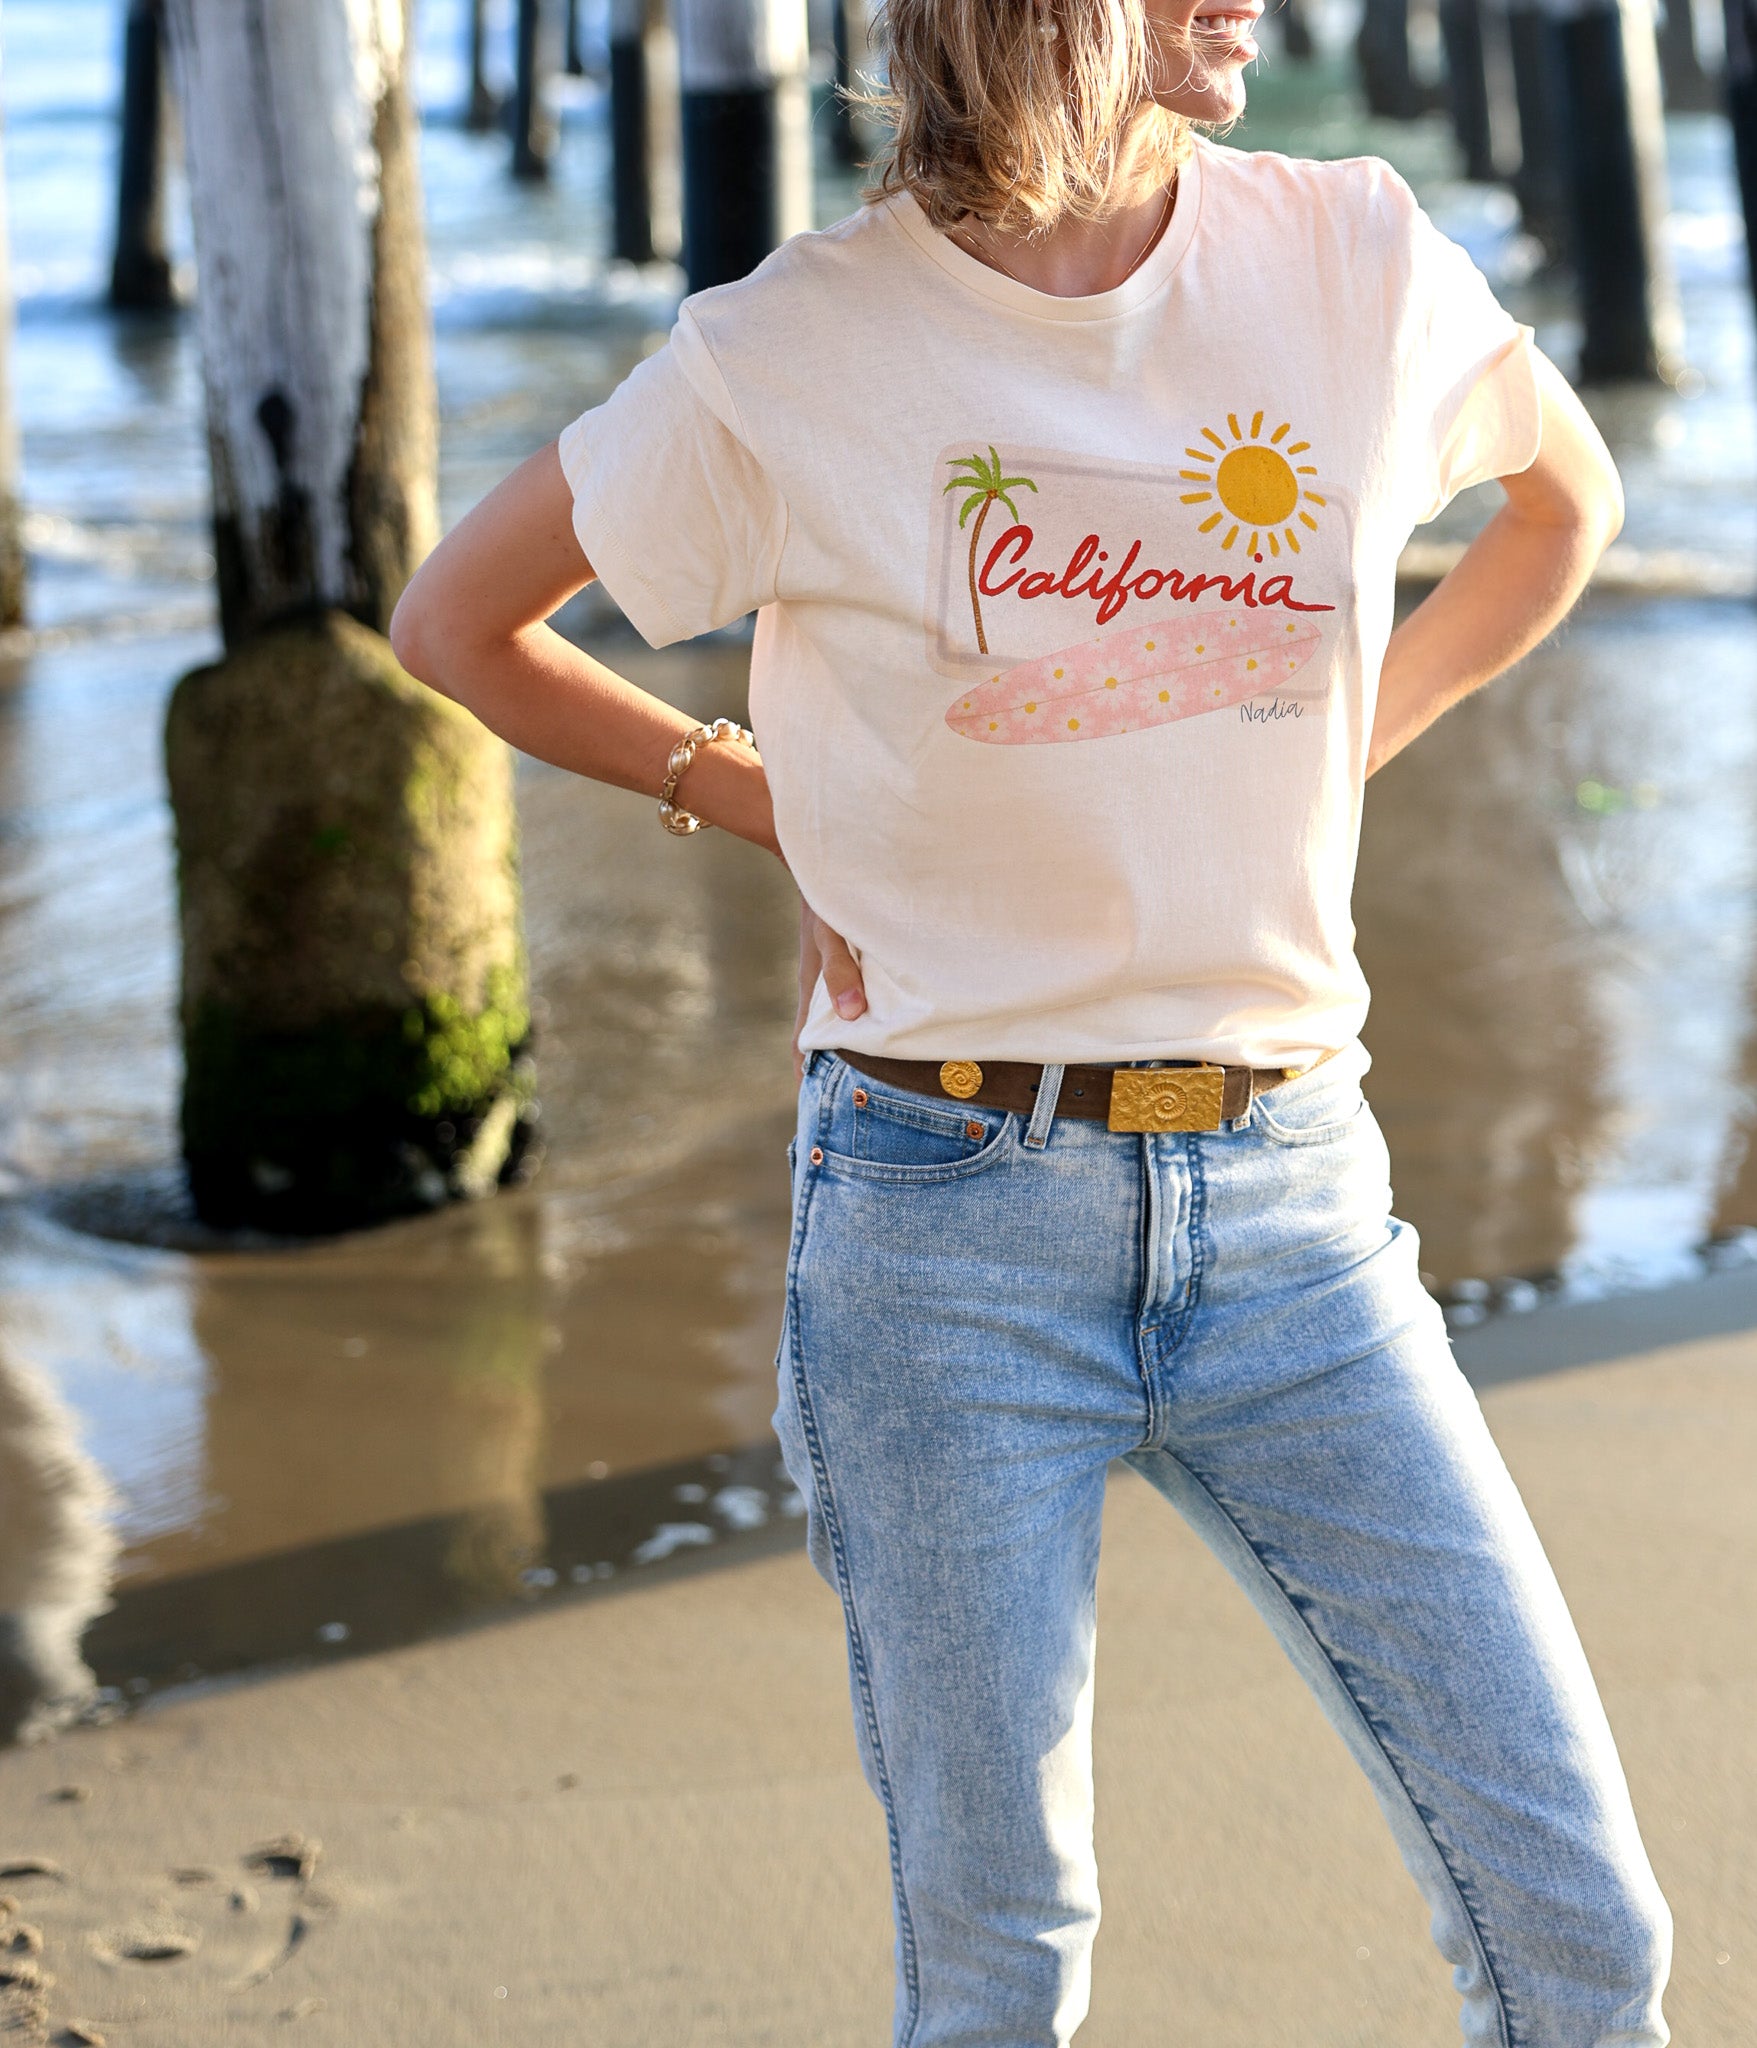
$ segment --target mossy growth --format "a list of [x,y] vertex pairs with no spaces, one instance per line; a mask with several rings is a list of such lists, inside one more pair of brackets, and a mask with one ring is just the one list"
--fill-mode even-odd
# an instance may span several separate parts
[[349,1228],[479,1193],[530,1171],[535,1117],[508,751],[469,716],[404,675],[383,638],[341,614],[326,614],[258,635],[178,685],[168,719],[167,754],[177,827],[183,940],[184,1146],[197,1213],[210,1225],[312,1232]]

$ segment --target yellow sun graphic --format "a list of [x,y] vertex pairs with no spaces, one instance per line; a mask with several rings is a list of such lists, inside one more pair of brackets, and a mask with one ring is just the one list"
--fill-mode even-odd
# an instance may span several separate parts
[[1212,448],[1186,447],[1187,458],[1208,467],[1180,470],[1181,479],[1208,487],[1181,495],[1183,504],[1199,505],[1219,500],[1221,508],[1201,520],[1198,530],[1206,535],[1231,518],[1220,545],[1230,550],[1244,531],[1246,553],[1260,559],[1259,549],[1265,541],[1271,555],[1280,556],[1283,544],[1295,555],[1302,547],[1295,523],[1315,532],[1318,521],[1306,507],[1326,508],[1327,500],[1302,480],[1317,477],[1316,467],[1292,460],[1308,451],[1311,443],[1301,440],[1280,446],[1292,425],[1284,421],[1263,440],[1264,411],[1251,416],[1248,434],[1240,428],[1238,414],[1227,414],[1231,444],[1214,428],[1204,427],[1200,433]]

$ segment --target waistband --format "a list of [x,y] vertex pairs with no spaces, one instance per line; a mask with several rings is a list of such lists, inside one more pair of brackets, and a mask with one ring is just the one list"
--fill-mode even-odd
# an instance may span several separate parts
[[[1254,1098],[1312,1069],[1304,1068],[1259,1069],[1197,1062],[1167,1062],[1150,1065],[1067,1065],[1062,1072],[1056,1115],[1106,1122],[1110,1130],[1125,1132],[1210,1131],[1247,1114]],[[834,1056],[865,1077],[934,1099],[947,1100],[1029,1115],[1033,1112],[1045,1069],[1042,1065],[1010,1061],[904,1060],[838,1050]]]

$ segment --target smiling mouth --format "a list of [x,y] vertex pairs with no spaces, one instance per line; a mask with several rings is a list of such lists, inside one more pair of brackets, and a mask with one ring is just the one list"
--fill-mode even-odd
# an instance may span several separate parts
[[1235,11],[1216,11],[1198,14],[1192,20],[1192,29],[1202,34],[1204,40],[1224,45],[1244,44],[1253,40],[1252,33],[1261,13],[1260,8]]

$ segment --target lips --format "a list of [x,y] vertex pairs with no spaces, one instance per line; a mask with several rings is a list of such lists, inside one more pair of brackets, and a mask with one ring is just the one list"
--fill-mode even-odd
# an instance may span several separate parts
[[1256,47],[1253,32],[1264,11],[1260,6],[1235,7],[1196,13],[1191,22],[1192,35],[1211,49],[1238,49],[1253,53]]

